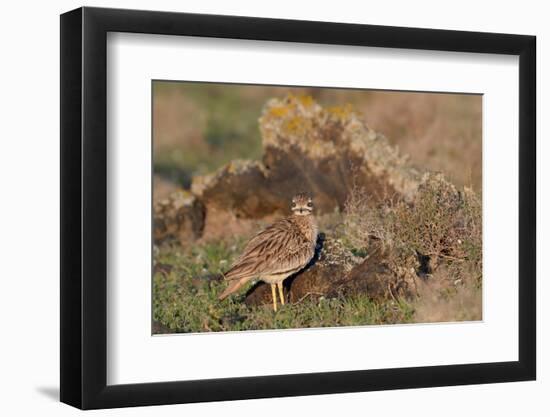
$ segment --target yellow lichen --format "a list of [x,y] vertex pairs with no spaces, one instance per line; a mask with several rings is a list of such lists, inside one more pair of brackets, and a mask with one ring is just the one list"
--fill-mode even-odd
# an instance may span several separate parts
[[312,106],[314,103],[314,101],[312,97],[308,95],[302,95],[296,98],[301,103],[301,105],[307,108],[308,107]]
[[282,129],[285,133],[293,135],[299,134],[303,134],[305,132],[307,120],[299,116],[294,116],[283,123]]
[[269,109],[269,116],[274,117],[283,117],[287,115],[289,111],[289,108],[285,106],[274,106]]
[[348,119],[353,113],[353,109],[351,105],[352,104],[346,103],[345,105],[341,106],[336,106],[327,108],[326,111],[329,115],[330,116],[335,118],[341,121],[344,121]]

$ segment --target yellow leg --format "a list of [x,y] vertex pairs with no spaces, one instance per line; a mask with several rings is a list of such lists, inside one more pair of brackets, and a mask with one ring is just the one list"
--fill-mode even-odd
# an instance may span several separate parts
[[279,289],[279,294],[282,306],[283,305],[285,305],[284,295],[283,288],[283,284],[284,283],[281,282],[277,283],[278,291]]
[[276,290],[276,286],[275,284],[271,284],[272,295],[273,303],[273,308],[276,313],[277,310],[277,305]]

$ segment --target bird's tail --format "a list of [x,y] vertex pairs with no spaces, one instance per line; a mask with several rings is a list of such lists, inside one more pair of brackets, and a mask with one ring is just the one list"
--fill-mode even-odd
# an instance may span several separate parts
[[218,298],[220,301],[224,299],[231,294],[236,291],[246,283],[249,279],[249,277],[246,277],[235,280],[232,280],[228,286],[224,291]]

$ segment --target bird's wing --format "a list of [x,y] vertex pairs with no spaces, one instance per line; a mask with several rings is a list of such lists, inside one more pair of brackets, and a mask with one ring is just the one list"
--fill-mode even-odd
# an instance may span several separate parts
[[282,274],[286,272],[292,273],[297,269],[305,266],[312,257],[312,244],[295,226],[289,219],[285,218],[274,223],[259,233],[248,243],[240,257],[235,261],[231,268],[225,275],[226,280],[241,279],[245,277],[251,278],[269,274]]

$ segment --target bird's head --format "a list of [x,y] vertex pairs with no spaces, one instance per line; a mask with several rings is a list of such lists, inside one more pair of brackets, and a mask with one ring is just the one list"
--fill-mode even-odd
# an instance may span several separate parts
[[295,195],[292,199],[291,209],[294,215],[304,216],[305,215],[311,215],[313,210],[313,203],[312,199],[308,194],[304,193],[300,193]]

